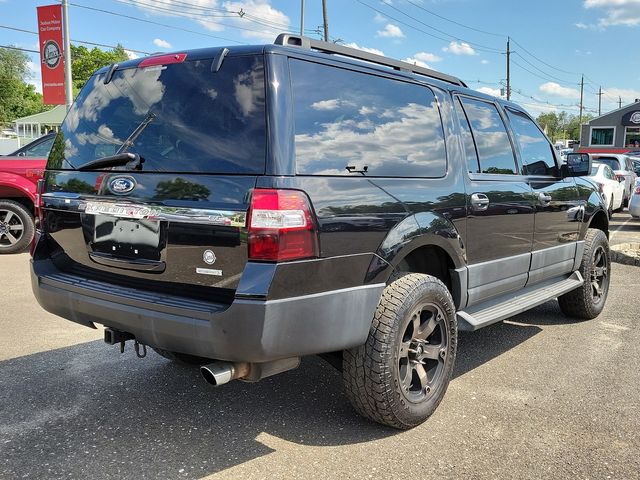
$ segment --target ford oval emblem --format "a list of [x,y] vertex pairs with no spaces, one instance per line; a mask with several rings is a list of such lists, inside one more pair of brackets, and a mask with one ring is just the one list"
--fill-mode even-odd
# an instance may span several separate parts
[[108,188],[110,192],[116,195],[122,195],[127,194],[134,190],[136,186],[136,182],[134,178],[130,176],[117,176],[109,180],[108,184]]

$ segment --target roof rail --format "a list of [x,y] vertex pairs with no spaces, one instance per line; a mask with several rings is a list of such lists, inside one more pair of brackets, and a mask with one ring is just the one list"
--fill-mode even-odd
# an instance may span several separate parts
[[306,49],[311,49],[323,52],[337,54],[393,68],[393,69],[422,75],[465,87],[467,86],[464,82],[456,77],[429,69],[383,56],[366,52],[358,49],[346,47],[341,45],[312,39],[308,37],[297,35],[282,33],[276,39],[274,44],[278,45],[298,47]]

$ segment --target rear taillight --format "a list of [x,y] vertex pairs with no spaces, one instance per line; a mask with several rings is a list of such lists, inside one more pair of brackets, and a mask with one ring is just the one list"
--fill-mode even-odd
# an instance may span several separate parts
[[249,214],[248,237],[249,259],[254,260],[282,261],[318,257],[318,240],[316,224],[308,197],[302,191],[278,189],[254,189]]
[[635,188],[635,194],[640,195],[640,185],[637,185]]
[[615,177],[618,182],[621,182],[625,180],[625,176],[623,175],[616,174]]

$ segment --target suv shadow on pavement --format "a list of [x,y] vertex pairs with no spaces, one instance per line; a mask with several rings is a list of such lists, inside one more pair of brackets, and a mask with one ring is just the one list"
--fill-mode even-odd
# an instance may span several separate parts
[[[397,430],[386,428],[354,415],[343,397],[340,374],[319,358],[307,358],[298,369],[254,384],[235,382],[215,390],[203,381],[197,369],[173,364],[150,352],[146,359],[138,361],[130,347],[123,356],[95,341],[0,362],[0,384],[12,386],[0,392],[0,459],[0,477],[14,478],[26,475],[33,478],[71,477],[76,478],[129,478],[142,475],[151,478],[174,478],[184,475],[201,477],[231,468],[275,451],[257,438],[262,432],[301,445],[332,446],[367,442],[398,434]],[[489,326],[483,333],[465,333],[460,339],[456,378],[526,341],[541,331],[538,326],[507,323]]]

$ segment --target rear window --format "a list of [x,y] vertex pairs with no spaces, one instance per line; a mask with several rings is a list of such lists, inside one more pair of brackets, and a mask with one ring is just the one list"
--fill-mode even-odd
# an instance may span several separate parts
[[371,176],[410,177],[443,177],[447,167],[443,128],[437,101],[432,90],[423,86],[304,61],[290,60],[294,107],[296,162],[297,174],[320,175],[349,175],[361,172]]
[[142,171],[206,173],[264,173],[266,132],[264,67],[262,56],[227,57],[218,72],[211,72],[211,60],[202,60],[166,65],[116,71],[110,83],[104,84],[105,74],[93,76],[80,93],[63,124],[50,157],[48,167],[54,169],[73,169],[89,161],[118,153],[127,139],[133,140],[127,151],[139,154],[144,160]]
[[621,170],[621,168],[620,164],[618,160],[614,158],[610,158],[600,157],[596,159],[599,163],[608,165],[612,170]]

